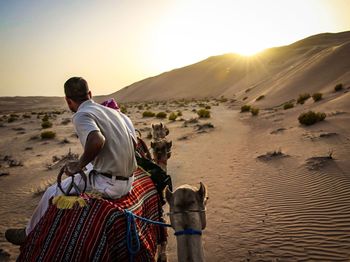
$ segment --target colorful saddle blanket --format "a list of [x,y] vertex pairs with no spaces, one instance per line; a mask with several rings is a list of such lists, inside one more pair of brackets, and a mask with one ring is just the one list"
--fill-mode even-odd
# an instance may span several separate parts
[[[92,198],[88,200],[88,205],[84,207],[80,207],[76,205],[71,209],[58,209],[55,205],[51,203],[49,208],[36,227],[29,235],[25,244],[21,246],[21,253],[17,261],[129,261],[130,255],[127,248],[126,237],[127,218],[121,210],[127,209],[136,215],[156,221],[162,221],[162,208],[158,193],[148,173],[139,168],[135,173],[135,179],[131,193],[120,199],[107,201],[102,199]],[[140,250],[133,258],[134,261],[154,261],[156,253],[157,244],[165,241],[167,237],[166,230],[162,227],[144,222],[136,218],[135,220],[140,243]]]

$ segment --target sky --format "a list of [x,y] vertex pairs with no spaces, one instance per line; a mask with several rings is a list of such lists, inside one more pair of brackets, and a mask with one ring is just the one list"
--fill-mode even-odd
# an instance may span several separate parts
[[327,32],[350,31],[350,0],[215,0],[211,1],[201,0],[94,0],[62,0],[58,1],[40,0],[0,0],[0,96],[63,96],[63,84],[70,76],[82,76],[87,80],[94,95],[107,95],[133,83],[158,74],[201,61],[211,56],[227,53],[237,53],[243,55],[252,55],[266,48],[290,44],[296,41],[312,35]]

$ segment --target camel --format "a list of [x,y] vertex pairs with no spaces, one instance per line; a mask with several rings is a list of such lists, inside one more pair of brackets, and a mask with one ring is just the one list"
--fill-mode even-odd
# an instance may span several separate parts
[[158,124],[152,124],[152,138],[155,140],[164,139],[169,133],[169,129],[162,123]]
[[160,139],[152,141],[151,142],[151,147],[153,151],[153,158],[154,162],[158,165],[165,171],[167,171],[167,160],[170,158],[171,154],[172,141],[167,141],[167,140],[163,138],[164,139]]
[[205,261],[202,240],[202,231],[206,226],[206,219],[205,208],[208,197],[206,186],[202,182],[199,189],[188,185],[179,186],[173,193],[167,187],[165,190],[165,197],[169,205],[170,209],[169,215],[172,228],[174,229],[177,241],[177,254],[179,262],[198,262]]

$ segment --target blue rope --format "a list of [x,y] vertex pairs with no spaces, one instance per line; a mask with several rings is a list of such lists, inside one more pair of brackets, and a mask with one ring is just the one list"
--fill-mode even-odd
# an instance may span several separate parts
[[151,220],[134,214],[130,211],[128,210],[124,210],[127,220],[127,237],[126,235],[127,241],[127,248],[130,255],[130,261],[134,261],[133,260],[134,255],[138,253],[140,249],[140,242],[139,238],[135,221],[135,217],[145,222],[161,226],[167,227],[171,227],[171,225],[169,224]]

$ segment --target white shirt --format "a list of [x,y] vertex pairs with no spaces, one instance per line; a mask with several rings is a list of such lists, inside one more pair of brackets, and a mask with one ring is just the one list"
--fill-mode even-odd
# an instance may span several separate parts
[[106,173],[116,176],[121,176],[128,177],[136,170],[137,166],[132,138],[128,128],[123,118],[119,112],[115,110],[98,104],[91,100],[87,100],[80,105],[77,111],[73,116],[73,124],[83,147],[85,147],[86,140],[90,132],[95,131],[100,131],[105,138],[105,144],[99,153],[93,161],[94,169],[99,172]]

